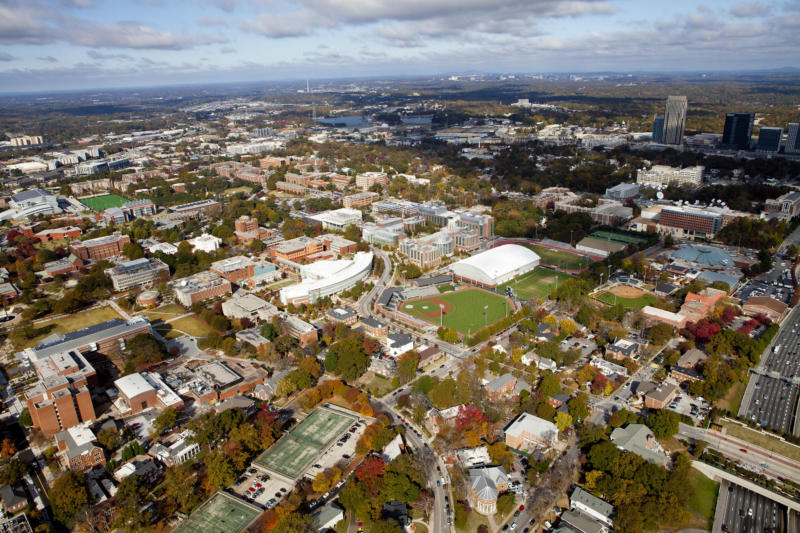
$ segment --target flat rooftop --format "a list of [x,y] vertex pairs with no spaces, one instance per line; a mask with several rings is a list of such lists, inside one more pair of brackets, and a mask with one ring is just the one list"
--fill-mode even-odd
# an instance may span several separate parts
[[191,514],[189,518],[172,531],[175,533],[240,533],[247,529],[263,512],[261,508],[248,503],[237,497],[221,491],[216,493]]

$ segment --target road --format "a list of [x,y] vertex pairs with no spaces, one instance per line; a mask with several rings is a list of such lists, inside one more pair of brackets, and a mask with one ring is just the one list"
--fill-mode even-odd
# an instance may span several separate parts
[[788,508],[764,496],[734,484],[730,484],[730,489],[720,494],[720,498],[726,498],[725,513],[722,523],[728,526],[730,533],[773,533],[786,532]]

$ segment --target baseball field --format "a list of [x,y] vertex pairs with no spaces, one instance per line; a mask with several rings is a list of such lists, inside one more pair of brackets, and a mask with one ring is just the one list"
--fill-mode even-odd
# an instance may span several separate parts
[[102,212],[109,208],[120,207],[130,201],[122,197],[114,194],[105,195],[80,199],[80,202],[95,212]]
[[637,288],[625,286],[617,286],[596,297],[598,300],[609,305],[621,304],[625,307],[639,309],[650,305],[658,299],[656,297]]
[[544,299],[560,284],[574,277],[572,275],[543,268],[538,268],[517,278],[502,284],[498,287],[499,291],[505,292],[506,287],[510,286],[514,291],[515,295],[521,298],[528,300],[537,297]]
[[444,327],[452,328],[465,335],[476,332],[484,327],[501,319],[514,310],[507,299],[495,293],[475,288],[463,290],[403,302],[401,311],[437,325],[443,323]]

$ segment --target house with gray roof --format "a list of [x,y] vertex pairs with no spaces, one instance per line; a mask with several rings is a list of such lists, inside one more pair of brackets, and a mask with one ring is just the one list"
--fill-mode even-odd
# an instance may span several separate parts
[[469,497],[472,507],[480,513],[488,516],[497,513],[497,507],[496,506],[499,495],[508,490],[508,477],[502,465],[482,468],[470,469],[470,476]]
[[75,470],[89,470],[96,466],[104,466],[106,462],[105,453],[97,442],[91,426],[88,422],[71,427],[64,431],[57,433],[55,437],[59,459],[64,467]]
[[11,485],[3,485],[0,489],[0,497],[2,498],[3,506],[7,513],[14,513],[24,508],[28,503],[27,494],[22,486],[21,482],[19,481]]
[[331,529],[338,523],[344,519],[344,510],[334,502],[330,502],[319,509],[319,511],[313,514],[311,517],[316,528],[320,532],[327,529]]
[[614,506],[607,502],[578,487],[577,486],[570,497],[570,502],[571,508],[587,515],[600,522],[609,528],[613,526],[613,518],[615,511]]
[[191,431],[187,434],[182,435],[178,441],[169,446],[159,443],[152,446],[148,452],[149,455],[159,460],[168,467],[170,467],[182,464],[199,453],[200,449],[199,445],[195,443],[189,443],[186,439],[191,435]]
[[665,465],[669,458],[663,451],[652,432],[648,427],[642,424],[630,424],[624,428],[616,428],[611,434],[610,439],[620,450],[634,453],[652,463],[659,465]]
[[563,513],[561,517],[562,523],[566,523],[575,533],[606,533],[610,530],[605,525],[595,520],[590,516],[577,510],[573,509]]

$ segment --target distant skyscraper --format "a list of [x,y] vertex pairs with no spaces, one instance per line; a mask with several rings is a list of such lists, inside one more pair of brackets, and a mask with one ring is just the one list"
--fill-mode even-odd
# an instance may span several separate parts
[[748,113],[728,113],[726,116],[722,140],[722,148],[732,150],[748,150],[750,143],[754,121],[754,114]]
[[686,96],[669,96],[667,100],[664,121],[664,132],[662,141],[664,144],[681,145],[683,142],[687,108],[688,105]]
[[759,133],[756,149],[759,152],[765,152],[778,153],[780,148],[783,132],[783,128],[769,127],[762,127]]
[[652,138],[653,143],[660,143],[663,141],[664,117],[660,117],[657,115],[655,115],[653,123]]
[[787,143],[785,149],[785,154],[796,155],[800,155],[800,123],[791,123],[789,126]]

